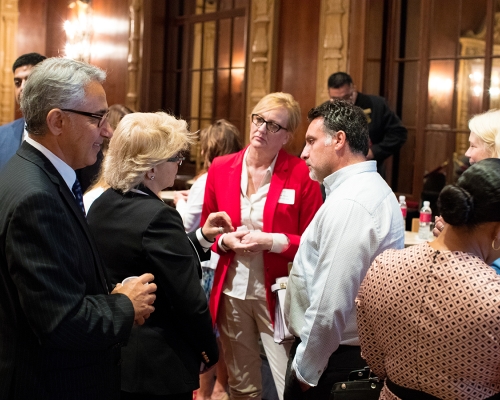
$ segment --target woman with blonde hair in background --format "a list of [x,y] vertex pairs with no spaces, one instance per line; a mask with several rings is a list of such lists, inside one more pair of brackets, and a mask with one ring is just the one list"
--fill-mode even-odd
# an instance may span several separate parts
[[[500,158],[500,109],[493,109],[484,113],[476,115],[469,120],[469,127],[470,131],[469,140],[469,147],[465,154],[469,159],[469,163],[472,165],[479,161],[488,158]],[[435,226],[432,233],[437,237],[444,228],[446,222],[441,215],[435,218]],[[500,260],[495,260],[491,266],[500,274]]]

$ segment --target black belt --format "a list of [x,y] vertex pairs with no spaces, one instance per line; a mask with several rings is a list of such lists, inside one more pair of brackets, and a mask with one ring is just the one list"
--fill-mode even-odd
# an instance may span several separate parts
[[[440,400],[439,398],[419,390],[411,389],[398,385],[393,382],[388,378],[386,378],[385,384],[392,393],[401,399],[406,400]],[[500,400],[500,393],[496,393],[496,394],[484,400]]]

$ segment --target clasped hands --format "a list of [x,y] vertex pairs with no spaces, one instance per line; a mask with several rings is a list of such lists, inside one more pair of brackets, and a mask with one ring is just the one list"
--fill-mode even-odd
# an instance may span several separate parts
[[229,248],[239,255],[245,255],[249,253],[253,253],[271,250],[273,243],[273,238],[272,234],[260,231],[238,230],[238,231],[226,234],[223,238],[223,245]]

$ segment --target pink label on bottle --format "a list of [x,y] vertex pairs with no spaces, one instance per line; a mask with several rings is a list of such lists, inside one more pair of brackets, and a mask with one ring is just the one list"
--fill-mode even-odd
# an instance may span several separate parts
[[406,218],[407,214],[407,209],[405,208],[401,208],[401,213],[402,211],[403,218]]
[[421,223],[430,223],[431,221],[432,214],[424,213],[420,213],[420,217],[419,219]]

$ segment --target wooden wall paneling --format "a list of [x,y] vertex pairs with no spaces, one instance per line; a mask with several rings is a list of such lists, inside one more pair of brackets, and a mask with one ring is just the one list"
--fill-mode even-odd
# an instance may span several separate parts
[[[47,4],[47,14],[45,31],[46,33],[46,57],[56,57],[64,55],[64,50],[66,37],[63,28],[64,21],[67,19],[68,13],[68,0],[50,0]],[[36,32],[30,32],[30,35],[36,35]]]
[[347,67],[348,50],[349,12],[350,0],[321,0],[319,19],[319,31],[317,51],[317,64],[316,91],[315,106],[329,100],[327,88],[327,81],[329,76],[333,73],[340,71],[346,71]]
[[[106,91],[108,104],[125,104],[127,95],[128,58],[129,46],[130,15],[129,2],[121,0],[92,0],[93,11],[94,31],[92,39],[90,63],[99,67],[107,71],[107,77],[104,87]],[[130,62],[135,62],[138,60],[134,59]]]
[[17,29],[18,17],[18,7],[17,0],[0,0],[0,64],[1,68],[0,75],[0,124],[4,124],[13,120],[15,105],[12,66],[16,57],[16,47],[15,43],[12,39],[15,35]]
[[[246,115],[249,116],[254,107],[261,98],[272,91],[273,73],[276,71],[274,63],[276,59],[274,55],[277,47],[275,39],[275,22],[276,8],[279,7],[278,0],[252,0],[250,10],[250,31],[249,54],[246,73],[247,78],[246,105]],[[245,127],[244,142],[248,143],[248,134],[250,121],[247,117]],[[297,31],[294,31],[295,38]]]
[[[416,143],[414,152],[415,156],[415,162],[413,178],[413,187],[412,198],[419,201],[422,192],[424,183],[423,178],[425,170],[425,165],[423,161],[425,159],[426,137],[426,130],[425,132],[427,118],[428,94],[429,61],[428,59],[430,40],[429,30],[425,29],[427,23],[426,18],[421,17],[420,22],[419,31],[421,35],[419,47],[419,56],[420,62],[419,68],[418,91],[418,97],[416,113]],[[428,16],[431,12],[431,0],[422,0],[420,8],[420,16]]]
[[311,0],[307,2],[300,0],[282,0],[280,6],[278,42],[277,49],[276,83],[275,90],[291,93],[300,104],[302,113],[302,122],[292,138],[285,148],[292,154],[299,155],[303,149],[305,133],[308,125],[307,112],[316,105],[316,85],[319,29],[319,12],[322,0]]
[[363,91],[364,89],[364,75],[366,54],[365,47],[367,16],[367,2],[370,0],[351,0],[350,4],[348,42],[348,60],[346,69],[351,76],[358,90]]
[[126,106],[134,110],[140,110],[140,98],[142,63],[141,64],[143,21],[143,0],[129,0],[129,15],[130,19],[129,24],[129,35],[128,58],[128,69],[126,97]]
[[28,53],[35,52],[46,56],[46,30],[47,8],[48,0],[18,0],[19,10],[19,18],[18,29],[16,37],[17,47],[17,56]]

